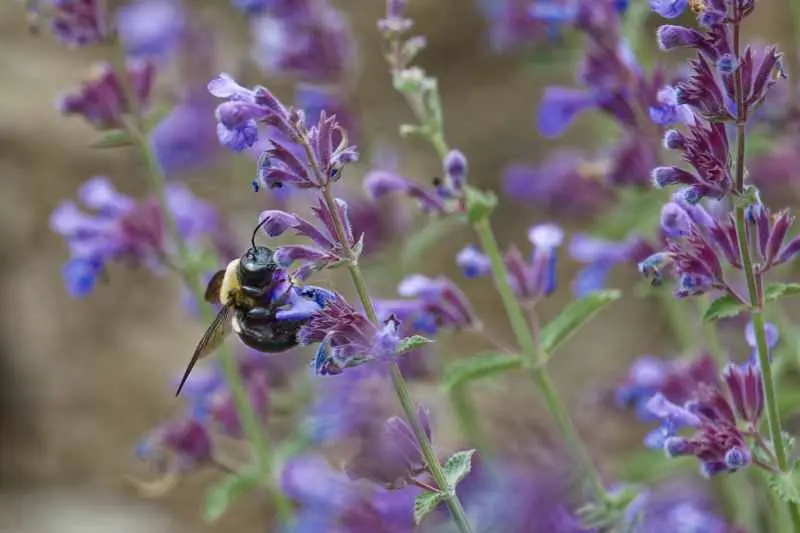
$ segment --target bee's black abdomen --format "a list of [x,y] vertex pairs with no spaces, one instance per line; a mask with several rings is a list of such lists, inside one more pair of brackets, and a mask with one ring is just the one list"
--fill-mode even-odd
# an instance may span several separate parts
[[258,351],[269,353],[282,352],[297,346],[297,335],[304,322],[300,321],[285,321],[253,319],[243,312],[238,312],[237,319],[240,327],[239,336],[246,345]]

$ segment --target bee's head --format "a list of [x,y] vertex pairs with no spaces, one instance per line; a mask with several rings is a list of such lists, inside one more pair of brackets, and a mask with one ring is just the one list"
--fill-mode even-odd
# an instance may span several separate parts
[[270,248],[263,246],[254,246],[250,248],[241,256],[238,267],[238,277],[242,285],[250,285],[261,286],[269,284],[272,280],[272,276],[278,267],[274,259],[274,252]]

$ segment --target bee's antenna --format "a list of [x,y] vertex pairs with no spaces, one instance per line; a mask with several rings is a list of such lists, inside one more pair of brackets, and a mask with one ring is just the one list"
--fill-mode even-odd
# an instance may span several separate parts
[[264,219],[260,221],[253,231],[251,238],[251,242],[252,248],[256,248],[255,239],[256,233],[257,235],[258,230],[264,226],[268,219],[269,218],[264,218]]

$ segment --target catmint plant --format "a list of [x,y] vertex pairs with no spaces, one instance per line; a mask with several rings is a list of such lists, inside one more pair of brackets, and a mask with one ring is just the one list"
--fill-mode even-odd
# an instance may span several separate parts
[[[349,103],[358,52],[344,14],[326,0],[231,0],[231,11],[250,27],[253,63],[261,72],[293,83],[293,103],[262,85],[248,86],[215,66],[214,27],[195,18],[189,2],[134,0],[112,10],[100,0],[27,1],[30,19],[69,48],[93,46],[102,59],[85,81],[58,96],[55,108],[69,120],[82,120],[92,128],[94,149],[135,151],[142,162],[149,191],[137,198],[110,177],[93,176],[52,212],[49,223],[69,249],[63,270],[66,291],[75,298],[90,297],[121,268],[142,268],[180,281],[186,314],[213,326],[200,345],[214,337],[238,287],[259,305],[229,323],[235,348],[217,342],[219,354],[179,380],[181,409],[143,436],[134,450],[156,479],[134,481],[143,494],[156,497],[199,470],[216,470],[222,477],[208,491],[204,515],[215,521],[243,494],[261,488],[274,508],[274,532],[376,533],[504,531],[510,533],[743,533],[800,531],[800,490],[793,460],[793,439],[783,428],[790,370],[800,340],[777,301],[800,292],[800,284],[767,281],[793,263],[800,250],[790,211],[766,205],[772,173],[763,153],[788,156],[786,148],[752,147],[755,135],[797,134],[797,104],[784,84],[783,56],[775,46],[744,45],[742,27],[757,6],[753,0],[480,0],[495,53],[518,47],[568,49],[575,34],[583,38],[576,84],[546,87],[535,120],[540,136],[553,140],[590,112],[604,117],[608,144],[591,151],[554,147],[539,165],[516,160],[502,172],[502,188],[512,200],[569,218],[566,222],[538,221],[501,249],[491,217],[502,198],[477,187],[469,153],[449,145],[439,82],[416,63],[428,42],[414,31],[405,0],[387,0],[385,16],[376,22],[393,85],[411,109],[415,122],[399,125],[400,135],[425,140],[437,155],[439,178],[418,179],[371,153],[363,180],[356,176],[367,138]],[[658,296],[673,323],[679,352],[638,356],[609,393],[615,407],[633,412],[644,437],[645,467],[612,469],[598,461],[559,393],[548,366],[570,336],[623,294],[605,287],[612,271],[626,264],[647,280],[635,292]],[[492,440],[470,393],[473,382],[517,371],[529,378],[559,434],[538,444],[535,453],[512,454]],[[231,180],[231,186],[251,189],[266,201],[252,220],[250,243],[239,242],[223,212],[193,192],[183,177],[197,170],[214,170],[225,155],[251,160],[248,176]],[[370,284],[371,259],[403,250],[411,227],[436,233],[449,222],[475,236],[451,258],[458,270],[451,278],[429,267],[392,269],[388,295]],[[436,449],[447,442],[441,412],[412,398],[410,380],[434,382],[451,403],[466,448],[441,458]],[[670,20],[654,34],[661,51],[683,49],[693,56],[673,71],[645,57],[642,37],[648,12]],[[514,335],[509,339],[496,334],[468,291],[491,280]],[[468,335],[492,347],[435,365],[445,338]],[[255,289],[242,279],[246,257],[268,255],[268,280]],[[571,290],[574,298],[547,322],[541,306],[555,294]],[[758,517],[760,491],[786,503],[788,522],[771,508]],[[173,66],[177,72],[170,102],[153,90]],[[335,279],[333,287],[312,286],[337,271],[348,273],[355,298]],[[559,266],[566,257],[582,266],[575,280],[565,280]],[[223,440],[247,442],[250,456],[232,456]],[[713,478],[726,512],[716,507],[703,478]],[[681,474],[687,462],[703,475],[694,480]],[[575,222],[590,223],[594,231],[569,231]],[[697,28],[675,25],[693,12]]]

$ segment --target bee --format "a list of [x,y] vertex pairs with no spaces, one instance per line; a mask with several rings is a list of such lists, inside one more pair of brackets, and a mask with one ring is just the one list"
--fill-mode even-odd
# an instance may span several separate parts
[[[183,387],[197,361],[213,352],[232,331],[248,346],[258,351],[272,353],[285,351],[297,345],[297,334],[308,319],[277,319],[277,312],[286,302],[289,292],[294,288],[291,284],[285,292],[274,298],[274,292],[278,283],[273,278],[278,269],[273,250],[265,246],[256,246],[254,237],[263,222],[256,227],[251,238],[251,247],[238,258],[230,262],[225,269],[216,272],[208,283],[204,296],[205,301],[222,307],[199,342],[176,391],[176,396],[180,394]],[[319,304],[324,300],[325,289],[307,286],[298,292],[302,297]]]

